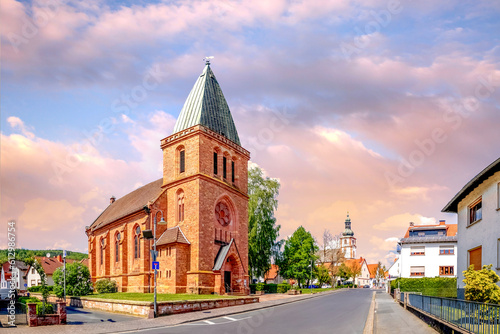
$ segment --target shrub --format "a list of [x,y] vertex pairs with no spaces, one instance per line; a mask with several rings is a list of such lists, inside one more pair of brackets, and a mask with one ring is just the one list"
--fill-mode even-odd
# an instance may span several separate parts
[[256,291],[265,291],[265,283],[257,283],[256,286]]
[[[90,294],[92,291],[92,284],[89,269],[84,265],[80,263],[74,262],[76,263],[66,264],[66,294],[72,296],[82,296]],[[64,275],[63,268],[61,267],[56,269],[53,276],[55,284],[54,291],[56,295],[60,298],[64,295]]]
[[113,280],[107,279],[101,279],[96,282],[95,287],[97,292],[100,293],[113,293],[117,292],[118,288],[117,282]]
[[496,272],[491,269],[493,265],[483,265],[482,269],[476,271],[472,265],[465,271],[463,272],[465,278],[463,281],[465,284],[465,297],[467,300],[497,304],[500,304],[500,287],[496,284],[500,279]]
[[253,294],[257,293],[256,292],[256,285],[258,284],[249,284],[250,289],[250,293]]
[[[42,285],[40,285],[36,286],[28,287],[27,290],[29,292],[40,293],[42,288]],[[53,292],[54,287],[52,286],[47,286],[48,291],[51,293]]]
[[456,278],[434,277],[435,278],[426,277],[421,278],[399,278],[391,282],[391,294],[397,288],[399,282],[400,292],[419,292],[423,294],[423,295],[441,297],[456,298],[457,288],[457,282]]
[[36,306],[36,311],[37,315],[41,316],[47,314],[53,314],[55,313],[53,305],[49,303],[45,304],[45,312],[42,311],[44,311],[43,307],[43,303],[39,301]]
[[277,293],[277,286],[279,285],[272,283],[274,284],[265,284],[264,291],[267,293]]
[[286,283],[281,283],[283,284],[278,284],[277,287],[277,293],[285,293],[289,290],[291,289],[291,285]]

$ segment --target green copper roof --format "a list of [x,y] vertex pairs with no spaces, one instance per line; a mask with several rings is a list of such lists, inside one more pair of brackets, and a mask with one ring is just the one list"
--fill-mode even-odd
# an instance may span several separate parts
[[211,130],[224,136],[239,145],[241,145],[238,134],[231,115],[230,110],[217,80],[208,63],[207,63],[202,73],[197,80],[188,97],[175,124],[174,131],[176,133],[196,125],[203,125]]

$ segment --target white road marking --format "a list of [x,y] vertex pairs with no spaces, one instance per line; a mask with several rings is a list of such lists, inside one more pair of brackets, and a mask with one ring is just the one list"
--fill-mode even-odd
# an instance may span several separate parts
[[210,325],[214,325],[215,323],[211,321],[207,320],[204,320],[204,322]]
[[232,318],[227,316],[222,317],[228,320],[234,321],[238,321],[239,319]]

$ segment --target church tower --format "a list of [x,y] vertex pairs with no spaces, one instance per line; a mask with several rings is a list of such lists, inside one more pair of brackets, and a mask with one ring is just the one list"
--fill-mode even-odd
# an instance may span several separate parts
[[187,293],[236,293],[245,294],[249,293],[248,260],[248,184],[247,164],[250,157],[249,152],[242,147],[230,110],[208,60],[203,70],[188,96],[176,122],[173,134],[161,140],[161,148],[163,152],[163,188],[166,189],[168,230],[177,229],[177,236],[180,232],[188,244],[176,254],[177,262],[175,273],[177,277],[177,287],[184,286]]
[[351,220],[349,216],[349,213],[347,213],[347,217],[345,221],[345,229],[343,233],[342,232],[341,243],[341,248],[344,254],[346,260],[347,259],[355,259],[356,257],[356,238],[354,237],[354,233],[351,228]]

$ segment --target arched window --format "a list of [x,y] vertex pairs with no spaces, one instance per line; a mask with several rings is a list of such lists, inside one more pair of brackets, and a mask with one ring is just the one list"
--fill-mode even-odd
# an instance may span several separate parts
[[179,153],[179,172],[181,173],[185,172],[185,151],[183,148]]
[[105,242],[104,238],[101,238],[100,247],[101,245],[100,254],[100,264],[103,265],[104,253],[104,248]]
[[227,177],[227,157],[225,156],[223,156],[223,178],[226,179]]
[[233,159],[231,162],[231,178],[233,184],[235,181],[235,162]]
[[134,258],[140,258],[140,235],[141,231],[139,226],[137,226],[135,230],[134,239]]
[[184,220],[184,193],[181,189],[178,193],[177,200],[178,221],[179,222],[185,221]]
[[213,171],[214,175],[217,175],[218,173],[218,153],[215,151],[214,150],[213,157]]
[[115,261],[118,262],[120,258],[120,249],[119,244],[121,237],[121,236],[119,232],[116,234],[115,241]]

